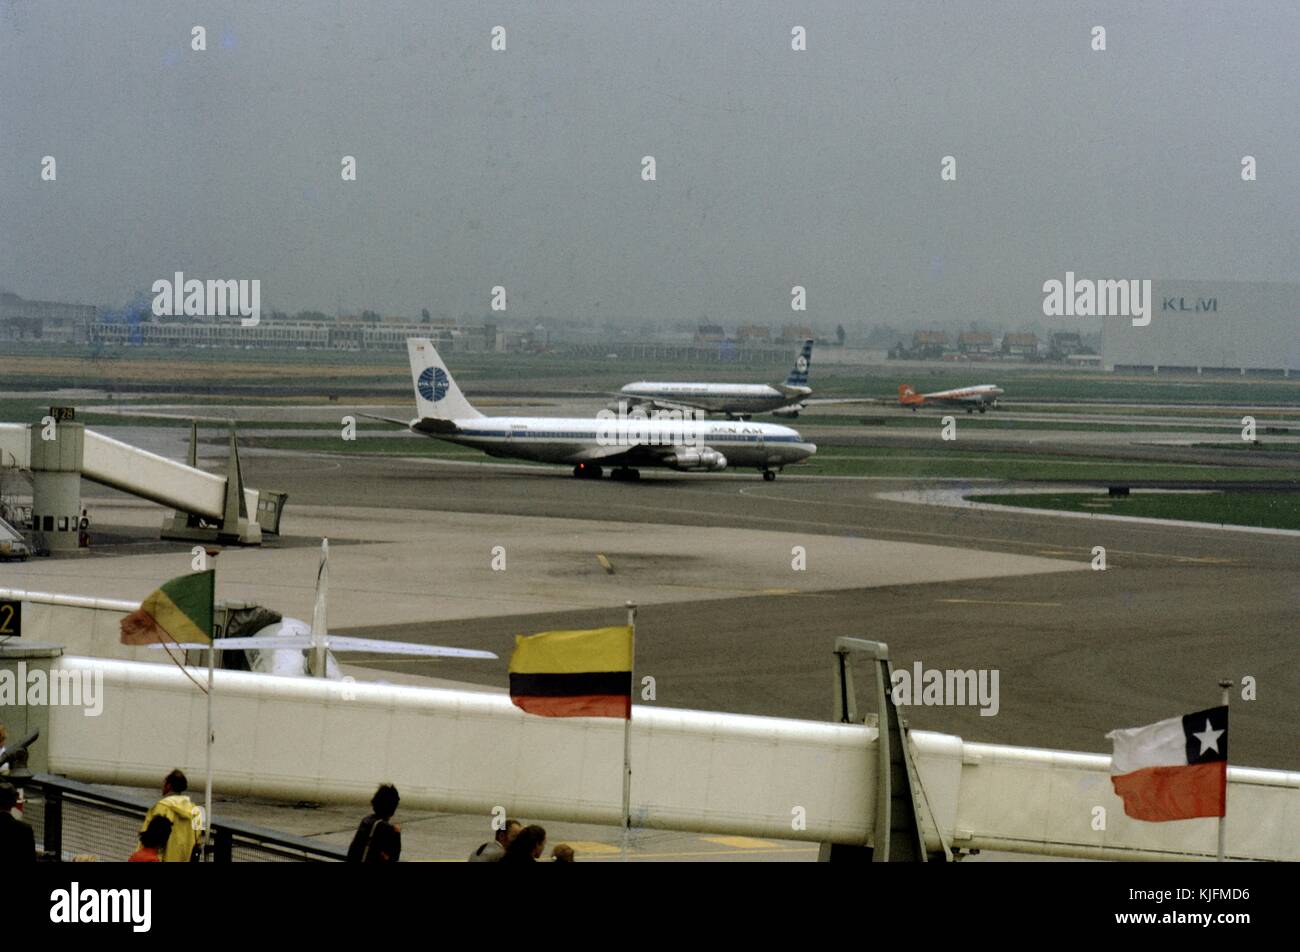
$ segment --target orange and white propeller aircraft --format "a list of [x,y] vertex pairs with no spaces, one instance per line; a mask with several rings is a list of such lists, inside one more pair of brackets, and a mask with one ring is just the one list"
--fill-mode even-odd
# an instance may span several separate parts
[[962,407],[970,414],[977,410],[981,413],[986,412],[988,408],[997,406],[999,396],[1005,392],[996,385],[988,384],[924,394],[919,393],[909,384],[901,384],[899,388],[899,405],[915,411],[923,406],[952,407]]

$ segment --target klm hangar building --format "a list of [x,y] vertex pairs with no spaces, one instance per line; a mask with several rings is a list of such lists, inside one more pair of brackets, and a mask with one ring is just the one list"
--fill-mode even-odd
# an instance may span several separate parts
[[1106,370],[1164,373],[1226,373],[1291,377],[1300,375],[1300,285],[1279,283],[1153,280],[1151,288],[1151,320],[1148,326],[1136,327],[1129,318],[1109,317],[1103,319],[1103,365]]

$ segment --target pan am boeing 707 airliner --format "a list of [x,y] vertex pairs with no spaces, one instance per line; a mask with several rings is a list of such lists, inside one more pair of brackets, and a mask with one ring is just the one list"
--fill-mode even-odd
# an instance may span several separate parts
[[754,467],[771,481],[779,470],[812,456],[817,448],[790,427],[752,422],[630,418],[609,413],[596,418],[488,417],[476,410],[463,395],[431,341],[424,339],[407,339],[418,417],[409,422],[380,418],[407,426],[412,432],[477,449],[496,457],[572,465],[575,478],[600,478],[604,467],[612,467],[612,478],[636,480],[642,467],[667,468],[681,471],[714,472],[737,467]]

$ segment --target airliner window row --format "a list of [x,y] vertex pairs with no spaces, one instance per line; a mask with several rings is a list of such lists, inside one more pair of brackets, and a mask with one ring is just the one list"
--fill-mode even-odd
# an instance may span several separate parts
[[[617,434],[608,432],[599,434],[593,431],[515,431],[510,433],[494,430],[477,430],[467,429],[462,431],[463,436],[495,437],[518,436],[534,439],[544,438],[556,439],[586,440],[591,441],[609,438]],[[802,439],[796,436],[715,433],[711,434],[700,434],[703,438],[715,443],[736,442],[799,443]],[[650,436],[663,436],[653,432]]]
[[709,390],[691,390],[665,389],[661,392],[676,395],[703,396],[722,396],[729,400],[741,399],[752,400],[771,400],[776,395],[771,393],[763,394],[728,393],[719,393]]

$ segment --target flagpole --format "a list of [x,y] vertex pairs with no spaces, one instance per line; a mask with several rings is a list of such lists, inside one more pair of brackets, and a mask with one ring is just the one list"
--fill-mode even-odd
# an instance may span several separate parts
[[[1225,770],[1223,815],[1219,817],[1217,847],[1217,862],[1224,862],[1226,850],[1226,832],[1227,798],[1228,785],[1226,777],[1228,766],[1225,756]],[[1233,683],[1228,680],[1222,680],[1218,682],[1222,690],[1222,705],[1227,709],[1230,704],[1230,689]],[[1230,742],[1230,732],[1225,742],[1225,746]],[[1225,724],[1225,730],[1230,731],[1230,724]]]
[[[622,835],[622,861],[627,863],[630,835],[630,800],[632,771],[630,759],[630,734],[631,718],[630,714],[631,698],[629,694],[629,714],[624,723],[624,751],[623,774],[622,809],[623,828]],[[627,601],[627,623],[631,631],[631,661],[629,673],[629,692],[635,684],[634,672],[635,666],[635,622],[637,606],[633,601]]]
[[[213,714],[215,646],[209,643],[208,653],[207,706],[207,731],[205,749],[205,796],[202,862],[211,862],[213,773],[212,765],[214,732],[213,727]],[[212,588],[210,596],[210,603],[215,609],[215,564],[212,571]],[[214,561],[221,552],[209,550],[208,554]],[[208,633],[210,640],[216,636],[215,623]]]
[[[205,805],[203,842],[204,842],[202,862],[211,862],[213,766],[213,713],[215,646],[210,644],[208,650],[207,711],[207,731],[205,749]],[[212,599],[215,604],[215,565],[212,577]],[[215,552],[210,554],[214,561],[219,552]],[[214,637],[215,631],[209,631],[209,638]]]
[[204,862],[211,862],[211,854],[212,806],[213,784],[212,774],[214,667],[215,648],[210,646],[208,650],[207,716],[206,768],[205,766],[206,784],[205,795]]

